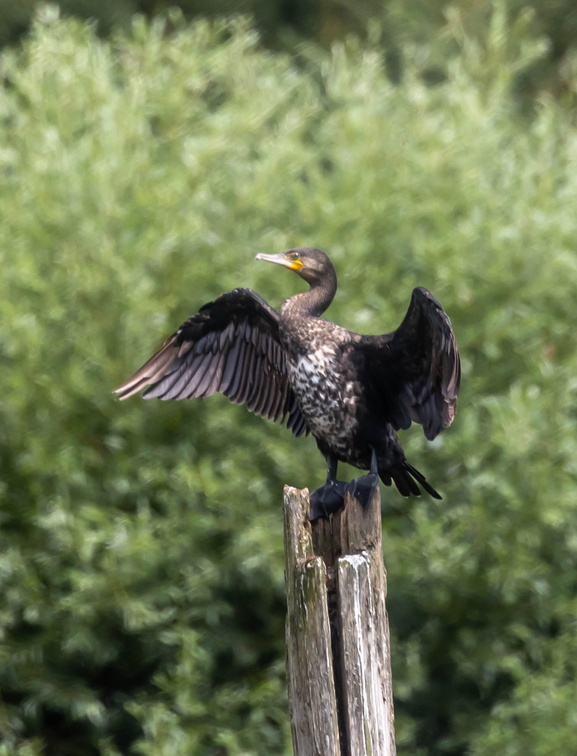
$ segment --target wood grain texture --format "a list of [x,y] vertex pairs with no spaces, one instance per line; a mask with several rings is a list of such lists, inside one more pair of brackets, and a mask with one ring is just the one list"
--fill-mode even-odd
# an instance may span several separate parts
[[[381,510],[380,491],[376,491],[370,506],[366,509],[348,495],[343,510],[329,519],[316,520],[312,525],[308,522],[309,500],[307,491],[285,487],[285,521],[286,577],[288,605],[287,628],[287,653],[291,718],[294,748],[297,756],[331,753],[347,756],[396,756],[389,630],[385,601],[387,586],[382,551]],[[322,740],[327,730],[315,731],[319,727],[325,728],[330,721],[330,738],[334,745]],[[326,711],[334,697],[333,717]]]
[[331,641],[331,630],[328,614],[326,578],[326,568],[322,558],[313,556],[311,530],[308,521],[309,499],[307,490],[302,491],[286,486],[284,497],[285,553],[285,578],[287,597],[286,643],[288,688],[292,738],[295,756],[340,756],[340,749]]
[[381,491],[377,488],[370,506],[366,510],[347,494],[345,505],[338,522],[338,537],[343,555],[338,559],[337,580],[341,652],[341,669],[346,727],[352,754],[378,754],[392,756],[396,753],[389,624],[386,609],[387,579],[382,550]]

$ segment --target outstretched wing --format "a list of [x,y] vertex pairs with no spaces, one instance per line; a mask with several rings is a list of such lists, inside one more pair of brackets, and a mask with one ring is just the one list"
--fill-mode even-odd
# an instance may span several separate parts
[[206,397],[216,392],[222,393],[235,403],[244,405],[255,414],[285,423],[297,437],[309,431],[288,381],[285,353],[279,341],[279,314],[252,290],[240,288],[228,292],[202,307],[199,312],[187,320],[138,371],[115,391],[121,399],[126,399],[145,388],[144,398],[159,398],[165,400],[176,400]]
[[455,413],[461,373],[459,353],[451,321],[439,303],[427,289],[420,287],[413,290],[410,305],[403,321],[395,332],[375,337],[365,337],[363,344],[369,351],[367,369],[373,386],[381,395],[395,430],[408,428],[412,421],[422,424],[427,439],[431,440],[452,423]]

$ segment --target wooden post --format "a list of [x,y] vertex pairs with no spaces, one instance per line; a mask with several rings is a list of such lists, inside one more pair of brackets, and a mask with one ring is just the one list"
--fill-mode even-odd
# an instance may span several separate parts
[[314,557],[311,528],[308,522],[309,498],[307,490],[301,491],[285,486],[284,512],[285,571],[288,610],[286,623],[287,675],[292,736],[295,756],[340,755],[338,723],[327,598],[326,567],[322,557]]
[[395,756],[394,722],[389,630],[385,605],[386,576],[382,555],[381,511],[379,490],[366,510],[347,494],[344,509],[329,519],[321,519],[312,524],[308,522],[309,498],[306,488],[302,491],[286,486],[284,494],[285,550],[285,578],[287,594],[287,621],[286,625],[287,671],[294,756]]

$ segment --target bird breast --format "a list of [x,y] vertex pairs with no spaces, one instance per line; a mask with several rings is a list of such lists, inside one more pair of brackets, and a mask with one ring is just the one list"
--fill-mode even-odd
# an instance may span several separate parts
[[356,415],[357,396],[354,382],[347,379],[337,358],[337,347],[325,344],[296,355],[289,357],[288,366],[289,379],[302,412],[313,435],[323,440],[337,452],[344,452],[349,445],[358,423]]

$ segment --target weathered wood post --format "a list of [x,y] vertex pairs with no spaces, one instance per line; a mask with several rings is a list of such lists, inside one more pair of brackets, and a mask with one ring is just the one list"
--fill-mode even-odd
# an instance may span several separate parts
[[381,509],[379,490],[366,510],[347,494],[343,510],[329,519],[321,519],[311,524],[308,520],[309,492],[286,486],[284,493],[285,553],[285,578],[287,594],[287,620],[286,625],[287,671],[292,736],[295,756],[396,756],[389,630],[385,604],[386,576],[382,554]]

